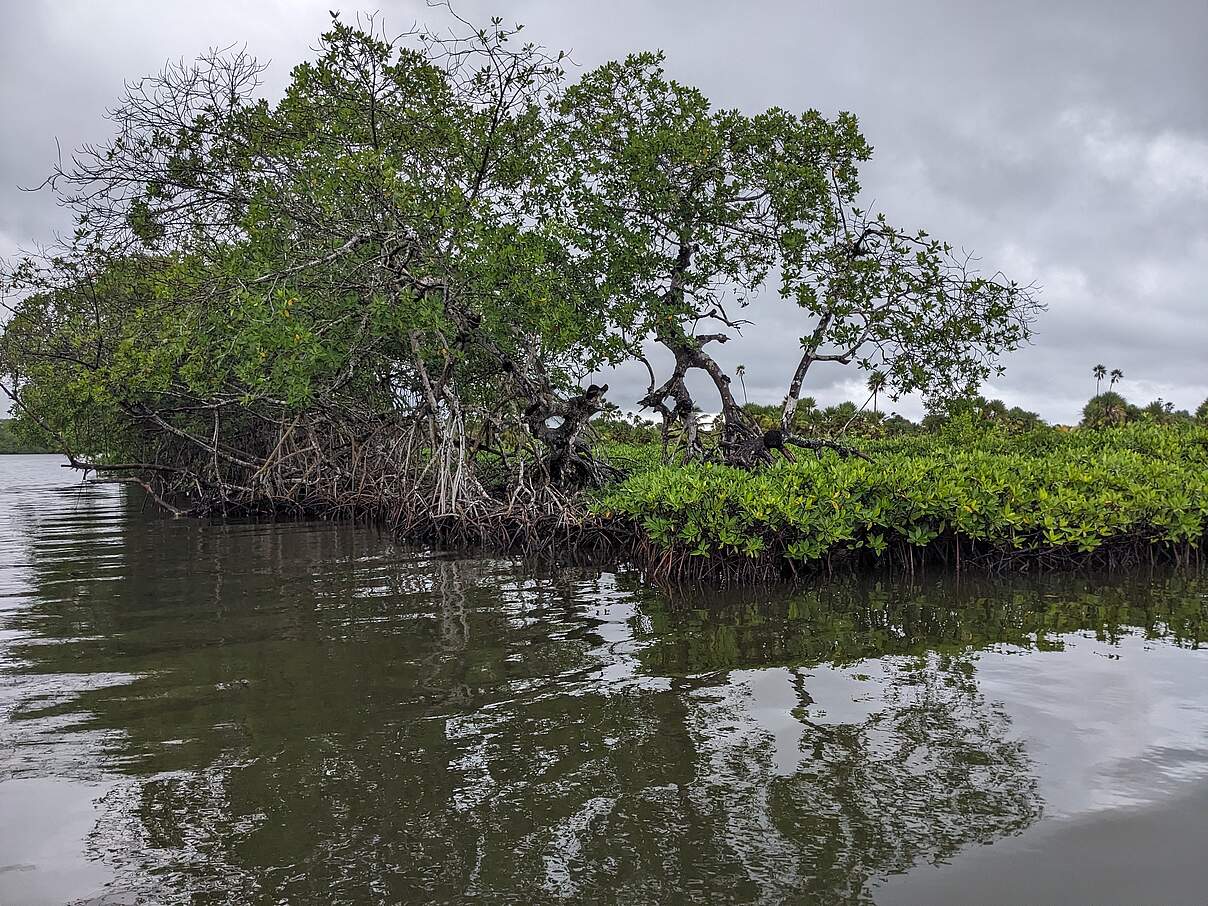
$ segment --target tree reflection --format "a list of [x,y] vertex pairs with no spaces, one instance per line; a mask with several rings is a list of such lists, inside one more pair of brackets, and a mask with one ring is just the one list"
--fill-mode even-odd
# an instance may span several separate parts
[[[18,709],[17,742],[40,738],[39,759],[6,762],[10,772],[84,771],[125,778],[105,804],[91,846],[120,873],[115,889],[202,903],[256,902],[600,901],[629,902],[866,901],[871,880],[1023,829],[1041,812],[1033,770],[1005,715],[977,690],[977,650],[987,646],[1047,647],[1074,630],[1110,637],[1136,630],[1191,646],[1203,641],[1204,597],[1175,579],[1107,592],[1071,581],[1023,585],[839,583],[766,598],[665,599],[628,577],[577,569],[542,575],[504,561],[449,559],[400,551],[370,532],[325,526],[209,526],[123,518],[119,560],[81,537],[29,548],[36,568],[28,605],[12,623],[29,635],[13,649],[21,674],[60,694],[28,697]],[[109,684],[71,681],[79,675],[116,677]]]
[[1020,831],[1038,817],[1041,804],[1023,745],[1010,739],[1007,717],[984,701],[975,689],[970,662],[933,655],[879,664],[878,676],[843,677],[842,690],[855,686],[867,712],[854,717],[818,714],[820,701],[807,693],[812,681],[833,670],[786,671],[802,703],[794,710],[796,757],[788,759],[777,748],[772,729],[754,713],[742,683],[700,707],[696,724],[709,768],[698,795],[715,807],[716,849],[731,852],[764,896],[778,901],[805,893],[827,902],[863,902],[867,897],[866,883],[874,877],[905,870],[920,859],[938,860],[950,856],[964,846]]

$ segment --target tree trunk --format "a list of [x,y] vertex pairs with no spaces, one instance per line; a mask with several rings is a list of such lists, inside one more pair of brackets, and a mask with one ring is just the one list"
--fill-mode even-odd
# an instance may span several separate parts
[[568,399],[563,399],[548,390],[539,394],[525,410],[524,417],[530,430],[545,446],[548,452],[544,463],[551,483],[559,487],[582,487],[597,486],[616,476],[615,470],[595,458],[581,436],[591,417],[602,409],[608,386],[592,384],[581,393]]
[[828,313],[819,322],[805,347],[804,353],[795,370],[783,405],[781,419],[781,431],[787,434],[791,431],[804,379],[815,358],[819,347],[832,320],[832,316]]

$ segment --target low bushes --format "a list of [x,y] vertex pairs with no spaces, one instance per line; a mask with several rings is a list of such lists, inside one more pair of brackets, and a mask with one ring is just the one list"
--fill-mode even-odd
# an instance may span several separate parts
[[1090,557],[1117,564],[1160,553],[1182,559],[1196,557],[1208,530],[1208,429],[1137,425],[1114,429],[1066,432],[1048,429],[1015,436],[990,431],[971,437],[960,430],[865,443],[870,462],[826,454],[751,472],[705,463],[638,466],[628,478],[599,495],[593,505],[600,517],[625,519],[638,529],[648,558],[664,572],[691,573],[795,570],[840,559],[890,560],[910,567],[933,558],[995,565],[1038,560],[1053,566]]

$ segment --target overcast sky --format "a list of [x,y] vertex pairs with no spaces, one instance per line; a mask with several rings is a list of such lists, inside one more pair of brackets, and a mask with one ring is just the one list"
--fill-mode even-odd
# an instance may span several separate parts
[[[1097,361],[1126,373],[1121,390],[1136,403],[1162,397],[1190,409],[1208,396],[1208,101],[1208,2],[1053,2],[877,2],[653,0],[602,4],[552,0],[492,3],[460,0],[457,11],[475,21],[496,14],[525,25],[531,40],[571,52],[582,69],[639,49],[664,49],[672,76],[696,84],[719,104],[754,112],[769,106],[855,112],[876,152],[863,177],[866,196],[901,226],[919,226],[979,255],[985,267],[1040,286],[1046,304],[1034,345],[1006,359],[1007,373],[984,391],[1060,422],[1071,422],[1094,387],[1091,368]],[[44,3],[0,0],[0,256],[49,238],[67,222],[48,194],[18,191],[43,179],[57,151],[110,135],[102,112],[120,93],[123,80],[156,71],[166,61],[237,42],[270,66],[265,88],[277,93],[326,25],[328,9],[378,11],[398,31],[419,19],[440,23],[441,15],[420,3],[384,2],[362,6],[334,2],[58,0]],[[769,292],[747,314],[758,323],[723,351],[727,364],[745,363],[750,400],[770,403],[782,397],[805,325]],[[839,368],[817,374],[807,391],[823,402],[860,396],[862,383]],[[641,394],[644,370],[611,378],[620,403]],[[897,408],[917,417],[918,403],[907,399]]]

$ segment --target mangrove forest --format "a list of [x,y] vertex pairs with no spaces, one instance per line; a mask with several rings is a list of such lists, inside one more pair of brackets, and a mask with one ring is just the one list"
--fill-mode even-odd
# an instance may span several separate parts
[[[116,134],[57,163],[43,187],[72,212],[77,229],[56,246],[6,265],[0,374],[27,442],[66,452],[72,466],[100,479],[140,485],[158,505],[181,516],[366,518],[419,542],[631,557],[660,577],[782,577],[844,563],[1042,568],[1093,558],[1109,564],[1196,559],[1208,524],[1208,432],[1201,420],[1129,417],[1099,385],[1086,425],[1070,432],[968,405],[1006,354],[1028,342],[1043,310],[1039,287],[1019,283],[954,245],[865,206],[859,172],[872,153],[854,114],[718,108],[698,89],[670,78],[659,53],[640,53],[582,72],[498,20],[452,32],[416,28],[396,38],[334,17],[313,58],[294,66],[285,94],[270,101],[259,88],[263,67],[243,51],[214,52],[131,83],[110,114]],[[756,298],[789,311],[801,351],[776,407],[745,404],[712,350],[741,340]],[[938,416],[926,431],[867,431],[860,408],[841,424],[818,425],[801,402],[819,362],[865,375],[872,400],[921,393]],[[650,377],[641,399],[615,401],[593,375],[634,364]],[[653,428],[618,414],[625,406],[650,416]]]

